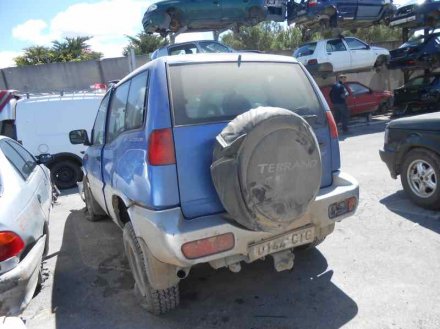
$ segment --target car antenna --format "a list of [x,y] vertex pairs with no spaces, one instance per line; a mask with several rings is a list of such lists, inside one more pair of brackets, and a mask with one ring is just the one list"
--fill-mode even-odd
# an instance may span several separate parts
[[237,63],[239,68],[241,65],[242,57],[241,53],[238,57],[238,62]]

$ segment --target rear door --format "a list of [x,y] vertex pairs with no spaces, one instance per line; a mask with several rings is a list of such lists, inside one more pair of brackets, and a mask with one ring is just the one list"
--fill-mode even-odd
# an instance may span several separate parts
[[[381,0],[358,0],[357,16],[356,18],[360,20],[369,20],[373,21],[379,19],[382,14],[382,10],[384,9],[385,1]],[[388,1],[389,4],[392,1]]]
[[99,107],[92,132],[91,141],[92,145],[87,150],[83,163],[90,186],[91,191],[95,199],[103,209],[106,209],[105,201],[103,191],[102,162],[102,151],[105,140],[105,127],[107,110],[111,96],[111,91],[109,91],[103,99]]
[[215,63],[178,65],[169,67],[170,84],[174,125],[173,129],[181,206],[184,216],[190,218],[212,214],[224,211],[212,182],[210,171],[216,137],[233,118],[253,108],[264,106],[287,108],[301,115],[310,116],[314,130],[321,147],[323,170],[321,186],[329,186],[332,182],[332,157],[329,131],[325,118],[325,114],[309,81],[299,65],[294,63],[248,62]]
[[326,41],[326,49],[325,60],[321,62],[329,62],[333,65],[333,69],[335,72],[345,70],[352,69],[352,59],[351,54],[349,50],[346,46],[342,39],[334,39]]

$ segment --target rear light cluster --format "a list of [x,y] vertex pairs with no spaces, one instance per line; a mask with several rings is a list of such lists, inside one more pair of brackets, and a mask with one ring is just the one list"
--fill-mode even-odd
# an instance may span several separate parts
[[24,249],[25,245],[22,239],[15,233],[6,231],[7,232],[0,232],[0,262],[4,261],[17,255]]
[[233,233],[227,233],[225,234],[219,235],[203,239],[193,241],[183,244],[181,249],[184,256],[188,259],[195,259],[212,255],[216,254],[233,249],[235,245],[235,239]]
[[328,215],[330,219],[333,219],[348,213],[352,212],[356,209],[357,203],[357,198],[355,197],[351,197],[336,203],[331,204],[328,209]]
[[176,163],[175,156],[174,143],[172,131],[170,128],[154,130],[151,134],[149,138],[148,153],[148,161],[150,165],[156,166],[160,166],[174,164]]
[[337,125],[331,112],[332,111],[327,111],[326,114],[327,119],[329,126],[331,138],[335,139],[338,138],[338,132]]
[[308,3],[308,7],[314,7],[318,5],[318,0],[309,0]]
[[3,90],[4,91],[0,91],[0,111],[1,113],[3,109],[6,105],[12,98],[12,96],[11,92]]

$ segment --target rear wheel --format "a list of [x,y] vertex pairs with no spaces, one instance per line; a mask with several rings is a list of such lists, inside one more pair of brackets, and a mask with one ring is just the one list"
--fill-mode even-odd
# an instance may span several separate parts
[[52,180],[57,187],[61,189],[66,189],[70,188],[75,187],[77,183],[81,177],[81,170],[79,165],[73,161],[69,160],[63,160],[56,163],[52,165],[50,169],[52,178]]
[[169,29],[173,32],[178,32],[179,30],[182,26],[179,12],[175,9],[170,9],[168,12],[169,15],[171,20],[170,19]]
[[148,265],[135,233],[131,222],[127,222],[124,227],[123,232],[123,238],[125,251],[135,282],[134,290],[136,295],[140,301],[142,306],[152,313],[157,315],[165,313],[176,308],[179,303],[179,290],[177,284],[166,289],[159,290],[152,288],[148,278],[146,268]]
[[430,209],[440,209],[440,186],[438,181],[440,177],[440,156],[437,154],[425,149],[416,149],[409,152],[404,161],[400,172],[402,185],[413,202],[422,207]]
[[264,20],[264,13],[262,9],[258,7],[253,7],[249,9],[249,17],[252,25],[255,25]]

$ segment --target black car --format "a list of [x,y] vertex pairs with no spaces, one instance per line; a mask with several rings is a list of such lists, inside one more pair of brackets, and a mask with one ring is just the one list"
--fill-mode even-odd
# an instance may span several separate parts
[[406,28],[436,27],[440,22],[440,0],[426,0],[422,2],[414,0],[406,5],[399,8],[395,13],[391,19],[389,25],[393,27]]
[[400,175],[402,184],[405,191],[409,196],[413,202],[420,206],[430,209],[440,209],[440,186],[439,182],[440,176],[440,112],[398,119],[389,123],[385,131],[385,138],[384,149],[379,151],[381,158],[386,164],[391,174],[391,177],[395,179]]
[[403,113],[422,111],[435,111],[439,110],[440,94],[440,73],[435,74],[418,76],[409,80],[406,84],[399,88],[394,90],[394,107],[396,112]]
[[391,58],[388,67],[391,69],[408,69],[427,68],[431,69],[440,65],[440,33],[434,33],[427,36],[422,35],[411,39],[407,42],[403,44],[397,49],[390,51]]

